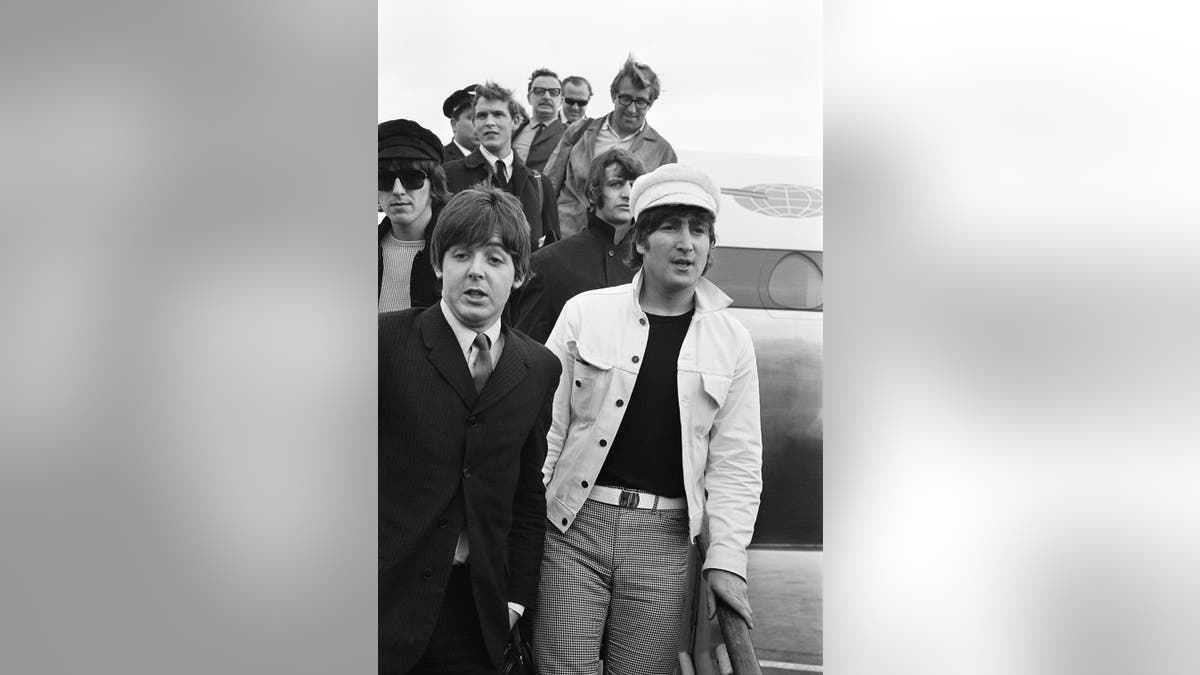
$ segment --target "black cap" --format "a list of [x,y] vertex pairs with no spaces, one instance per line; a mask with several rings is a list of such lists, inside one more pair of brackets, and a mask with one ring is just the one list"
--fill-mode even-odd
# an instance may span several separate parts
[[378,124],[378,160],[394,159],[427,160],[440,164],[444,161],[444,149],[437,136],[414,121],[403,119],[395,119]]
[[443,112],[446,117],[452,119],[462,106],[472,103],[474,100],[474,94],[477,84],[471,84],[452,93],[443,103]]

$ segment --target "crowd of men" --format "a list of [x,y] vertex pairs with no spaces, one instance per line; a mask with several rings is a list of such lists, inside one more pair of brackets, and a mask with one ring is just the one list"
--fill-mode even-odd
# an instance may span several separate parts
[[702,564],[711,614],[719,597],[753,625],[746,584],[747,554],[762,489],[757,362],[749,332],[725,310],[732,300],[702,275],[712,263],[721,195],[707,174],[678,162],[673,147],[645,121],[662,88],[655,70],[629,56],[609,85],[612,110],[592,119],[586,113],[594,92],[589,80],[538,67],[527,81],[528,113],[509,89],[490,81],[451,92],[442,106],[452,137],[448,143],[410,119],[379,124],[379,534],[379,671],[399,673],[498,673],[515,624],[531,628],[535,664],[539,673],[599,673],[646,673],[675,672],[694,541],[705,531],[709,543]]

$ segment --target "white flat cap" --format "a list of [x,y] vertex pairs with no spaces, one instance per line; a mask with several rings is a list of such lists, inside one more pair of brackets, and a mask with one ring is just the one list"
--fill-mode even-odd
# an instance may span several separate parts
[[663,165],[637,178],[632,187],[630,196],[632,214],[635,220],[644,209],[667,205],[694,205],[708,210],[715,216],[719,213],[720,203],[719,190],[708,175],[693,167],[676,163]]

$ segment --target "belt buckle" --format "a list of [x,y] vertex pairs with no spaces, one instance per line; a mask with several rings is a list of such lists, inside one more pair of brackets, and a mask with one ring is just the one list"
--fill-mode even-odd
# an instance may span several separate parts
[[619,506],[626,508],[637,508],[640,498],[639,493],[626,491],[621,491],[619,502]]

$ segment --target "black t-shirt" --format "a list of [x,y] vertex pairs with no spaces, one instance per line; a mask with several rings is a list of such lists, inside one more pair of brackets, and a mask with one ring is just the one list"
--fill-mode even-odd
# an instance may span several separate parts
[[677,373],[678,355],[694,314],[694,309],[680,316],[660,316],[649,314],[649,336],[639,373],[620,427],[597,480],[597,484],[638,490],[666,497],[680,497],[684,495]]

